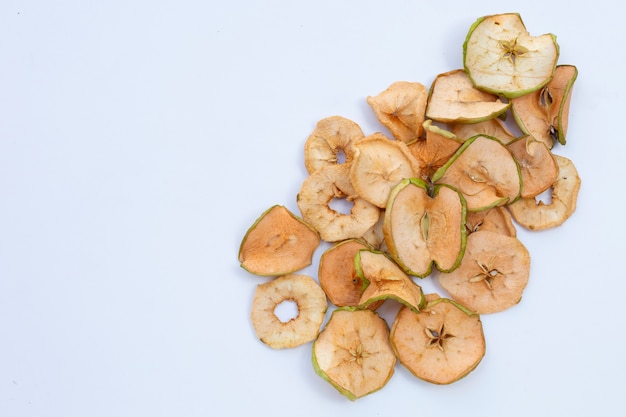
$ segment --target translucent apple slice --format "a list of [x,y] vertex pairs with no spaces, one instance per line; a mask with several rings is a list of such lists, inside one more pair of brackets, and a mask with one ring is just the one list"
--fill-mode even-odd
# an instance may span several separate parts
[[524,136],[507,145],[508,148],[516,159],[520,168],[522,180],[522,185],[521,198],[533,198],[550,188],[558,176],[559,169],[556,161],[551,152],[545,144],[531,136]]
[[458,191],[446,185],[440,185],[433,188],[431,196],[430,185],[419,179],[406,179],[394,188],[390,196],[383,226],[383,230],[390,255],[408,274],[420,277],[429,275],[434,264],[437,269],[446,271],[454,269],[459,264],[464,252],[466,234],[465,219],[466,212],[464,199]]
[[416,313],[405,307],[400,309],[392,326],[390,337],[393,348],[399,360],[412,374],[421,379],[434,384],[450,384],[466,376],[478,366],[485,354],[486,347],[482,324],[479,316],[456,302],[446,298],[441,298],[435,294],[427,294],[427,304],[421,312]]
[[334,310],[328,322],[313,344],[312,362],[316,373],[349,399],[353,401],[383,388],[393,375],[396,361],[396,357],[389,341],[389,329],[385,320],[372,310],[344,307]]
[[266,210],[253,224],[248,230],[241,242],[238,258],[243,268],[254,274],[264,276],[275,276],[282,275],[297,271],[311,264],[313,254],[320,243],[320,236],[314,229],[299,217],[295,215],[284,206],[276,205]]
[[534,92],[512,100],[512,113],[521,130],[541,141],[550,149],[553,147],[555,140],[565,146],[569,114],[569,110],[573,86],[578,74],[577,67],[570,65],[560,65],[556,67],[554,77],[546,86]]
[[451,185],[462,193],[467,203],[467,211],[479,211],[511,202],[519,197],[521,190],[521,174],[517,162],[507,147],[496,139],[488,136],[479,135],[467,140],[451,158],[447,163],[436,171],[432,178],[433,183]]
[[386,90],[375,96],[371,96],[367,97],[367,102],[373,110],[381,124],[388,128],[395,139],[405,142],[409,142],[422,135],[423,131],[422,123],[423,123],[428,94],[427,88],[423,84],[416,82],[398,81],[391,84]]
[[483,314],[501,312],[517,304],[521,300],[522,294],[528,283],[530,271],[530,256],[528,251],[519,239],[488,231],[479,231],[468,235],[466,250],[463,260],[458,268],[452,272],[439,274],[438,279],[442,287],[449,292],[451,297],[471,310]]
[[459,69],[437,75],[431,88],[426,111],[426,117],[443,123],[475,123],[495,118],[508,110],[510,103],[504,103],[498,96],[475,88],[471,80],[463,69]]
[[559,48],[554,34],[546,34],[538,36],[531,36],[527,30],[518,12],[480,17],[470,28],[463,46],[464,67],[469,77],[477,88],[491,93],[511,98],[518,97],[540,89],[550,81],[553,76],[559,55]]

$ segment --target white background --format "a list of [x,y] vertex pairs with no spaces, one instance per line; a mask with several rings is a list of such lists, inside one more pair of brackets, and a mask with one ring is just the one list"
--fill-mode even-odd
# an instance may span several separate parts
[[[35,1],[3,0],[0,6],[0,416],[8,416],[313,416],[381,416],[396,413],[425,416],[619,416],[625,412],[623,391],[625,310],[624,227],[624,41],[626,34],[619,1],[597,0],[591,4],[538,1],[317,1],[81,0]],[[435,386],[416,379],[400,365],[385,389],[351,403],[312,371],[311,344],[276,352],[257,340],[248,318],[255,285],[267,281],[241,270],[236,256],[243,234],[264,209],[280,203],[297,212],[295,196],[305,175],[302,159],[304,141],[320,118],[337,114],[358,122],[366,133],[382,130],[365,101],[399,79],[430,84],[436,75],[462,66],[462,43],[471,24],[481,15],[519,11],[531,34],[555,33],[561,48],[560,63],[575,64],[579,70],[572,102],[567,146],[554,149],[574,161],[583,180],[576,212],[562,227],[539,233],[518,233],[532,255],[531,278],[521,303],[506,312],[482,317],[488,346],[485,358],[470,376],[450,386]],[[305,271],[316,276],[316,264]]]

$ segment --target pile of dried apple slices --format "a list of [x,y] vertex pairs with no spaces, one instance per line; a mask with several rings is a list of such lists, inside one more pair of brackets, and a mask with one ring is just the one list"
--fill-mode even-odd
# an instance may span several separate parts
[[[304,164],[308,173],[295,200],[301,216],[280,205],[271,206],[250,226],[241,243],[238,259],[242,267],[254,275],[273,277],[257,287],[250,316],[258,339],[275,349],[290,348],[312,342],[312,361],[315,372],[352,401],[383,388],[393,375],[397,360],[416,377],[434,384],[451,384],[474,370],[485,355],[485,339],[480,315],[501,312],[519,303],[530,275],[530,253],[517,236],[516,225],[535,231],[559,226],[574,213],[581,181],[572,160],[553,152],[556,145],[565,145],[570,102],[577,69],[572,65],[558,65],[559,48],[554,35],[530,36],[517,12],[480,17],[470,28],[463,46],[463,68],[439,74],[429,88],[415,81],[396,81],[378,95],[367,97],[367,102],[388,133],[374,132],[366,135],[357,123],[337,115],[320,120],[304,144]],[[297,303],[297,317],[284,321],[279,320],[274,309],[286,299]],[[329,244],[320,256],[317,279],[297,272],[312,264],[314,254],[323,240]],[[418,281],[427,277],[437,280],[447,295],[424,294]],[[386,320],[377,312],[382,303],[399,303],[396,318]],[[348,202],[349,212],[330,207],[337,198]],[[543,193],[550,193],[550,203],[541,202]],[[324,326],[329,307],[333,308]]]

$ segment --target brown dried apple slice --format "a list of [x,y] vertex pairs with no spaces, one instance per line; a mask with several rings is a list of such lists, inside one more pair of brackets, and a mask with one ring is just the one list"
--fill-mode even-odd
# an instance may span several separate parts
[[429,185],[418,178],[403,180],[391,193],[385,215],[383,230],[390,255],[408,274],[423,277],[429,275],[433,264],[440,270],[446,271],[454,269],[460,262],[464,251],[466,234],[465,219],[465,201],[459,192],[446,185],[434,186],[431,197]]
[[333,116],[322,119],[318,122],[314,130],[306,140],[304,148],[304,159],[305,167],[310,175],[320,167],[340,163],[341,152],[343,152],[344,162],[350,162],[353,156],[352,144],[364,136],[364,133],[358,124],[346,118],[339,116]]
[[[252,305],[251,320],[258,338],[267,345],[275,349],[292,348],[314,340],[318,335],[328,307],[328,303],[324,291],[310,276],[297,274],[288,274],[259,285],[255,292]],[[296,317],[285,322],[281,321],[275,313],[275,308],[284,301],[291,301],[296,303],[298,313]]]
[[400,309],[392,326],[390,337],[393,348],[399,360],[412,374],[421,379],[436,384],[450,384],[464,377],[476,368],[484,356],[486,347],[482,324],[480,317],[454,301],[434,294],[427,294],[427,304],[421,312],[416,313],[405,307]]
[[565,157],[553,154],[559,168],[559,173],[557,178],[551,188],[551,202],[547,204],[542,201],[537,201],[536,198],[527,198],[521,199],[507,206],[512,215],[513,219],[519,224],[524,227],[531,230],[542,230],[558,226],[563,223],[575,212],[579,190],[581,185],[581,180],[575,166],[572,161]]
[[556,161],[550,151],[543,142],[537,140],[531,136],[523,136],[517,140],[506,145],[517,161],[519,166],[522,179],[522,190],[520,196],[523,198],[533,198],[538,195],[549,189],[556,179],[559,171]]
[[528,251],[519,239],[488,231],[479,231],[468,235],[466,250],[463,260],[455,271],[439,274],[438,279],[442,287],[449,292],[452,298],[468,308],[481,314],[495,313],[505,310],[515,305],[521,300],[522,294],[527,285],[530,272],[530,256]]
[[380,208],[385,208],[391,189],[405,178],[419,177],[421,169],[418,162],[413,156],[404,142],[390,139],[381,133],[374,133],[359,141],[355,146],[355,154],[351,165],[350,178],[358,196]]
[[423,84],[416,82],[398,81],[391,84],[386,90],[375,96],[371,96],[367,97],[367,102],[374,111],[381,124],[388,128],[395,139],[405,142],[409,142],[422,135],[423,131],[422,125],[428,96],[428,90]]
[[460,147],[463,141],[459,140],[453,133],[433,124],[431,120],[427,120],[422,124],[425,131],[425,138],[419,138],[408,144],[409,149],[422,168],[422,179],[429,179],[435,171],[446,163],[449,159]]
[[[380,209],[362,198],[358,198],[349,178],[350,163],[335,165],[329,165],[321,167],[307,177],[303,182],[297,197],[297,204],[305,221],[318,231],[322,239],[328,242],[334,242],[352,238],[360,238],[379,220]],[[345,199],[353,203],[349,214],[331,208],[330,204],[333,199]]]
[[359,306],[364,307],[368,307],[373,304],[389,299],[395,300],[417,312],[424,303],[424,297],[420,286],[414,283],[408,275],[393,261],[381,252],[369,250],[359,250],[354,261],[356,271],[361,280],[367,284],[360,298]]
[[569,110],[573,86],[578,74],[576,66],[570,65],[560,65],[556,67],[553,79],[544,87],[534,92],[512,100],[512,113],[520,128],[525,133],[533,136],[542,142],[551,150],[556,139],[565,146],[568,122]]
[[312,362],[316,373],[329,383],[343,395],[353,401],[379,390],[384,387],[393,375],[396,361],[396,357],[389,341],[389,329],[385,320],[372,310],[344,307],[334,310],[328,322],[313,344]]
[[469,234],[482,230],[483,231],[489,231],[513,237],[516,237],[517,231],[513,222],[512,217],[508,209],[504,206],[500,206],[477,212],[468,212],[466,216],[466,226]]
[[432,178],[433,183],[448,184],[458,189],[466,199],[468,211],[479,211],[511,202],[518,198],[521,191],[521,176],[517,162],[509,150],[500,142],[496,139],[488,136],[479,135],[467,140],[445,165],[436,171]]
[[478,135],[483,135],[497,138],[500,142],[506,145],[517,138],[500,118],[494,118],[486,121],[472,124],[468,124],[456,123],[451,126],[451,130],[459,140],[463,142],[472,137]]
[[313,228],[283,206],[276,205],[271,207],[262,214],[247,231],[241,243],[238,256],[241,266],[251,273],[264,276],[273,276],[282,275],[297,271],[311,264],[313,254],[320,243],[320,236]]
[[475,123],[494,118],[506,112],[511,104],[502,102],[498,96],[475,88],[471,80],[463,69],[458,69],[438,75],[432,85],[426,110],[426,117],[443,123]]
[[475,86],[479,89],[510,98],[518,97],[539,89],[548,83],[553,75],[559,54],[559,48],[554,34],[548,34],[532,37],[526,29],[519,13],[508,13],[481,17],[470,27],[463,46],[464,68]]

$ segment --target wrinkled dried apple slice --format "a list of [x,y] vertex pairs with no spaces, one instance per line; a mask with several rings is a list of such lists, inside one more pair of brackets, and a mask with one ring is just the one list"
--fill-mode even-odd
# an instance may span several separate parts
[[[251,320],[257,336],[262,342],[275,349],[292,348],[314,340],[318,335],[328,307],[328,303],[324,291],[310,276],[297,274],[288,274],[274,279],[268,282],[258,285],[253,298],[251,316]],[[291,301],[296,303],[298,313],[296,317],[284,322],[275,314],[276,307],[284,301]]]
[[313,254],[320,243],[320,236],[313,228],[283,206],[275,205],[266,210],[253,224],[246,233],[241,243],[238,256],[242,267],[253,274],[264,276],[273,276],[282,275],[297,271],[311,264]]
[[389,329],[385,320],[372,310],[344,307],[334,310],[328,322],[313,345],[312,361],[316,373],[338,390],[342,394],[352,401],[377,391],[384,387],[393,375],[396,361],[396,357],[389,341]]
[[538,195],[549,189],[556,179],[559,171],[556,161],[548,148],[543,142],[537,140],[531,136],[523,136],[517,140],[506,145],[517,161],[519,166],[522,179],[522,188],[520,196],[523,198],[533,198]]
[[512,113],[521,130],[541,141],[551,150],[556,139],[565,146],[568,122],[569,110],[573,86],[578,74],[576,67],[571,65],[560,65],[556,67],[553,79],[544,87],[534,92],[512,100]]
[[513,237],[516,237],[517,231],[513,222],[511,214],[505,206],[500,206],[476,212],[468,212],[466,216],[466,226],[469,234],[479,231],[489,231]]
[[547,204],[542,201],[538,201],[534,198],[529,198],[521,199],[507,206],[512,215],[513,219],[519,224],[524,227],[531,230],[542,230],[558,226],[563,223],[575,212],[578,194],[581,184],[581,180],[575,166],[572,161],[565,157],[553,154],[559,168],[559,173],[557,178],[551,188],[551,202]]
[[421,379],[436,384],[450,384],[464,377],[476,368],[484,356],[486,347],[482,324],[480,317],[454,301],[446,298],[441,298],[435,294],[428,294],[426,307],[418,314],[404,307],[399,311],[392,326],[390,337],[393,348],[399,360],[412,374]]
[[433,182],[441,184],[449,184],[461,191],[466,201],[468,211],[478,211],[508,203],[518,198],[521,191],[521,176],[517,162],[507,147],[493,137],[479,135],[467,140],[445,165],[438,169],[432,177]]
[[479,231],[468,235],[466,250],[463,260],[455,271],[439,274],[438,279],[442,287],[449,292],[451,297],[471,310],[483,314],[493,313],[503,311],[515,305],[521,300],[522,294],[527,285],[530,272],[530,256],[528,251],[519,239],[488,231]]
[[405,178],[418,177],[421,170],[418,162],[413,156],[404,142],[390,139],[381,133],[374,133],[359,141],[355,146],[355,154],[351,165],[350,178],[358,196],[380,208],[385,208],[391,189]]
[[[331,116],[318,121],[315,128],[305,142],[304,151],[304,159],[305,167],[310,175],[320,167],[340,163],[340,159],[345,158],[344,162],[350,162],[353,155],[352,144],[364,136],[364,133],[358,124],[344,117],[338,116]],[[339,154],[343,152],[343,156]]]
[[454,269],[460,262],[464,251],[466,234],[465,219],[465,201],[459,192],[446,185],[434,186],[431,197],[429,184],[415,178],[402,181],[391,193],[385,215],[383,230],[388,250],[393,259],[409,274],[419,277],[424,277],[430,274],[433,263],[438,270],[448,271]]
[[431,88],[426,111],[426,117],[443,123],[475,123],[494,118],[506,112],[511,104],[502,102],[498,96],[475,88],[464,70],[460,69],[444,73],[437,76]]
[[[379,220],[380,212],[379,208],[365,200],[356,196],[356,192],[352,186],[349,175],[350,163],[335,165],[329,165],[321,167],[307,177],[303,182],[297,197],[297,204],[305,221],[318,231],[322,239],[328,242],[334,242],[352,238],[360,238]],[[343,213],[329,206],[333,199],[345,199],[353,203],[350,213]]]
[[559,48],[554,34],[547,34],[531,37],[518,13],[507,13],[482,17],[476,20],[469,30],[463,45],[464,68],[475,86],[479,89],[510,98],[518,97],[540,89],[550,81],[553,75],[559,55]]
[[389,299],[395,300],[417,312],[424,303],[424,297],[420,286],[414,283],[408,275],[393,261],[381,252],[369,250],[359,250],[354,261],[357,274],[366,285],[364,290],[360,297],[359,306],[364,307],[368,307],[373,304]]
[[408,144],[409,149],[422,168],[421,173],[421,178],[426,180],[431,177],[434,172],[446,163],[449,159],[460,147],[462,143],[453,133],[438,126],[433,124],[431,120],[427,120],[422,124],[425,131],[425,138],[419,138]]
[[422,126],[428,95],[428,90],[423,84],[416,82],[398,81],[391,84],[386,90],[375,96],[371,96],[367,97],[367,102],[374,111],[381,124],[388,128],[394,138],[404,142],[409,142],[422,135],[423,130]]
[[479,135],[491,136],[496,138],[505,145],[513,141],[518,138],[516,137],[500,118],[494,118],[486,121],[472,124],[468,124],[456,123],[451,126],[451,130],[460,141],[464,141],[474,136]]

